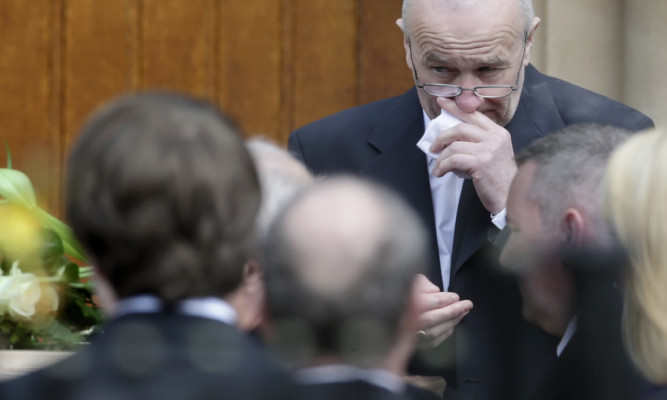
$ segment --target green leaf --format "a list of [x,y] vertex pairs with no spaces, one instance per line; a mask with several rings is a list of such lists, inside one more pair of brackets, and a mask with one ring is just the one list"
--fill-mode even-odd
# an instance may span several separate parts
[[71,282],[78,282],[79,280],[79,268],[77,264],[69,262],[66,266],[64,277],[66,282],[70,283]]
[[73,257],[82,261],[87,262],[87,257],[83,248],[74,235],[71,229],[64,223],[45,211],[38,208],[37,210],[37,216],[44,226],[54,231],[59,236],[62,241],[65,253]]
[[3,140],[5,144],[7,156],[7,169],[12,169],[12,160],[10,150],[8,144],[6,140]]
[[60,267],[66,264],[68,260],[63,260],[64,252],[62,241],[58,235],[52,230],[44,228],[42,236],[43,237],[41,254],[44,267],[50,275],[54,275]]
[[14,169],[0,168],[0,196],[15,204],[21,205],[27,208],[31,209],[37,206],[36,198],[32,184],[28,177],[23,173]]

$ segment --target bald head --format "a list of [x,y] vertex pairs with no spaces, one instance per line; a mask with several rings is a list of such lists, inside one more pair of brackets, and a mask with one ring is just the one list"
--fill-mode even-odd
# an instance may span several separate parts
[[532,0],[404,0],[402,7],[402,17],[403,23],[406,28],[410,23],[410,17],[416,7],[418,11],[434,13],[434,11],[447,12],[466,11],[479,10],[484,8],[491,9],[498,5],[503,5],[518,6],[517,10],[521,13],[518,16],[522,24],[522,29],[526,31],[530,29],[534,16],[534,12]]
[[335,296],[339,295],[366,274],[381,247],[380,242],[383,238],[382,232],[388,229],[388,218],[383,211],[374,192],[359,182],[355,181],[337,181],[325,185],[304,198],[285,216],[285,228],[295,256],[299,261],[295,267],[304,285],[324,296]]
[[297,320],[308,329],[316,354],[328,353],[345,358],[343,338],[364,341],[364,335],[347,335],[361,321],[374,326],[374,338],[368,337],[368,342],[374,341],[372,348],[356,343],[355,348],[360,349],[348,363],[368,365],[368,361],[385,354],[392,343],[402,315],[406,309],[413,280],[417,274],[425,271],[426,238],[424,230],[414,212],[393,193],[370,183],[352,178],[339,178],[317,183],[287,207],[269,232],[265,254],[268,309],[270,319],[277,323]]

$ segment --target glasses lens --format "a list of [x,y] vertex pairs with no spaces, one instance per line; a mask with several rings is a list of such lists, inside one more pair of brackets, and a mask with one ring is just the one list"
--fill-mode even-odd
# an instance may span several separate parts
[[453,97],[458,96],[460,92],[460,88],[456,86],[442,85],[429,84],[425,84],[424,89],[428,94],[439,97]]
[[513,91],[511,86],[490,86],[486,87],[484,86],[474,88],[475,92],[478,96],[482,97],[493,98],[504,97],[510,95]]

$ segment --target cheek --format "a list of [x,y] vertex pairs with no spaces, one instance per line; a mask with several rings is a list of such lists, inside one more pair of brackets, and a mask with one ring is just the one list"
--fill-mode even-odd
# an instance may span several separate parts
[[437,98],[426,93],[422,89],[417,89],[419,98],[423,109],[425,110],[430,119],[433,119],[440,115],[442,110],[437,103]]

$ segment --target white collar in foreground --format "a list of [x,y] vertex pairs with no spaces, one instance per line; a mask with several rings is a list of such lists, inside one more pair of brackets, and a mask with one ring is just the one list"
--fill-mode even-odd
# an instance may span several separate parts
[[[203,297],[188,299],[178,302],[175,308],[175,313],[180,314],[205,318],[216,320],[231,325],[235,325],[237,321],[237,316],[236,312],[230,304],[223,300],[215,297]],[[157,297],[150,295],[140,295],[122,299],[118,302],[116,308],[114,315],[115,318],[128,314],[143,313],[156,313],[162,311],[163,307],[162,302]]]
[[386,370],[380,369],[366,369],[347,365],[337,364],[307,368],[296,371],[294,375],[297,382],[301,384],[323,384],[354,381],[361,380],[376,386],[384,388],[395,393],[400,393],[404,391],[405,387],[405,382],[398,376]]

